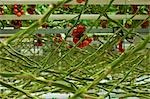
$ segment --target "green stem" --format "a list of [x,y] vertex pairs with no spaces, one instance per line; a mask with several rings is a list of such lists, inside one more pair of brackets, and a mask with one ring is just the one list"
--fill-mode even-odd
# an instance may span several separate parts
[[[66,34],[66,37],[63,39],[66,39],[69,34],[74,27],[76,26],[80,19],[83,12],[87,6],[88,2],[88,0],[86,0],[86,2],[82,9],[81,8],[80,14],[79,14],[75,23],[68,31]],[[42,60],[43,62],[43,67],[47,66],[46,65],[46,64],[51,57],[51,56],[55,54],[58,49],[64,44],[64,40],[52,53],[50,52],[47,57],[46,57]],[[49,68],[58,63],[59,62],[72,51],[72,49],[76,47],[78,45],[75,46],[67,53],[62,57],[55,62],[55,63],[48,67]],[[80,40],[78,44],[81,42]],[[46,69],[47,69],[47,68],[46,67]],[[45,69],[44,68],[44,70],[45,70]],[[43,70],[42,69],[42,71],[43,71]]]
[[101,71],[97,73],[93,76],[95,79],[92,83],[87,85],[87,86],[80,89],[76,91],[76,93],[69,99],[74,99],[80,95],[87,92],[88,90],[97,84],[109,74],[111,73],[113,69],[116,69],[114,68],[118,66],[118,64],[119,64],[124,60],[138,51],[139,51],[145,48],[145,47],[149,41],[150,39],[150,35],[148,35],[145,40],[141,43],[140,43],[133,49],[129,49],[131,50],[127,51],[118,58],[111,63],[107,66],[106,67],[106,68]]
[[31,96],[27,91],[26,93],[23,89],[19,88],[16,87],[10,84],[8,84],[8,83],[1,80],[0,79],[0,84],[12,90],[18,91],[24,94],[28,97],[32,99],[36,99],[38,98]]
[[[107,97],[118,85],[124,81],[135,68],[135,67],[139,65],[143,62],[144,58],[142,59],[138,62],[138,63],[133,65],[131,68],[122,79],[117,82],[117,83],[112,86],[112,87],[104,97]],[[140,58],[138,56],[135,60],[135,61],[132,62],[135,62],[136,61]]]

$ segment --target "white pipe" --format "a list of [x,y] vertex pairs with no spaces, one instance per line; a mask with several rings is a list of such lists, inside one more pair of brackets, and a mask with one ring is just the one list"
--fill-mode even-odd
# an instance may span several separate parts
[[[0,5],[7,4],[49,4],[54,3],[54,4],[58,2],[58,1],[62,1],[60,0],[0,0]],[[112,3],[115,5],[132,5],[130,4],[135,5],[150,5],[150,0],[116,0]],[[100,5],[106,4],[110,4],[108,3],[112,0],[89,0],[89,3],[87,4],[102,4]],[[80,4],[75,1],[77,0],[73,0],[73,1],[69,3],[75,5],[76,4]]]
[[[17,15],[1,15],[0,18],[0,20],[37,20],[41,18],[42,18],[43,15],[23,15],[20,17],[15,16]],[[49,19],[54,20],[62,20],[64,19],[69,20],[79,15],[77,14],[72,15],[70,14],[60,14],[58,15],[51,15],[49,18]],[[115,20],[119,20],[128,19],[132,17],[134,15],[108,15],[109,17]],[[81,19],[86,19],[91,20],[89,19],[94,19],[94,20],[98,18],[99,14],[82,14],[81,17]],[[149,16],[147,15],[137,15],[132,19],[135,20],[143,20],[147,18]],[[101,20],[107,19],[105,17],[101,17]]]

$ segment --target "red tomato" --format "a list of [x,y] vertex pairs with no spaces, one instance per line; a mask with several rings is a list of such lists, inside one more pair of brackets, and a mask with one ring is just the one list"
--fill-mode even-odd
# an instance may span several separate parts
[[124,42],[120,41],[119,40],[118,47],[118,48],[122,48],[122,43]]
[[92,42],[92,38],[88,38],[86,39],[90,44]]
[[72,32],[72,36],[75,37],[80,37],[80,35],[77,29],[74,29]]
[[22,10],[20,11],[22,15],[24,14],[24,10]]
[[4,14],[4,10],[1,6],[0,8],[0,15],[3,15]]
[[18,13],[19,12],[18,9],[14,9],[14,13]]
[[124,49],[122,43],[123,45],[123,41],[119,40],[118,45],[118,51],[122,53],[126,50]]
[[120,47],[119,52],[123,53],[125,50],[126,49],[121,48]]
[[84,46],[83,47],[83,42],[81,42],[78,46],[79,48],[83,48]]
[[14,8],[16,8],[17,10],[18,7],[16,3],[14,6]]
[[74,36],[73,41],[76,45],[77,43],[80,39],[76,37],[75,38]]
[[85,40],[78,45],[79,48],[83,48],[89,45],[89,41],[87,40]]
[[83,47],[85,47],[89,45],[89,41],[87,40],[85,40],[81,43],[83,43]]
[[77,29],[80,34],[84,32],[86,28],[85,27],[84,25],[79,24],[78,26],[77,24]]
[[21,12],[16,13],[17,16],[20,17],[22,15]]

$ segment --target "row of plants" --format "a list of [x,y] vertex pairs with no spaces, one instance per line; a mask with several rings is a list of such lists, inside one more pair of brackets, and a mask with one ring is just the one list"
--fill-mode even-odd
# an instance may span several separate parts
[[[0,21],[0,25],[1,29],[4,29],[6,27],[14,27],[14,29],[21,29],[21,27],[27,27],[32,23],[36,21],[30,20],[12,20],[10,21],[6,20],[2,20],[4,21]],[[46,22],[40,27],[45,28],[68,28],[72,27],[75,22],[75,20],[68,21],[64,20],[50,20]],[[95,23],[94,24],[94,20],[87,20],[83,19],[85,20],[80,20],[80,23],[83,24],[83,25],[88,27],[93,26],[96,28],[110,28],[117,27],[114,23],[108,20],[100,20]],[[134,28],[134,25],[138,23],[138,22],[142,21],[140,20],[134,20],[130,19],[130,20],[127,19],[126,21],[122,20],[117,20],[124,25],[127,29]],[[149,28],[150,23],[149,20],[145,20],[147,21],[142,20],[143,21],[144,21],[139,27],[139,28],[143,28],[144,29]]]
[[[19,18],[22,15],[40,15],[46,12],[46,11],[49,6],[50,5],[24,5],[16,4],[14,5],[0,5],[0,15],[5,15],[5,14],[9,15],[16,14]],[[106,12],[109,14],[136,14],[134,13],[141,14],[150,14],[150,5],[113,5],[109,7],[111,8]],[[79,13],[81,9],[84,5],[76,5],[64,4],[64,5],[60,7],[52,13],[55,14],[74,14]],[[83,12],[86,14],[99,14],[99,10],[102,9],[100,8],[107,5],[88,5],[85,11]]]
[[[0,6],[0,15],[10,15],[14,14],[18,16],[19,17],[22,15],[34,15],[32,14],[40,15],[44,13],[48,8],[49,5],[20,5],[14,4],[16,5],[10,5]],[[108,11],[107,9],[107,13],[111,15],[118,14],[136,14],[134,15],[141,14],[139,15],[148,14],[149,16],[150,10],[150,6],[146,6],[130,5],[132,6],[124,5],[125,6],[112,5]],[[53,12],[53,14],[72,14],[79,13],[83,5],[72,5],[64,4],[63,6],[58,8],[58,9]],[[28,20],[24,21],[18,20],[13,20],[11,21],[1,21],[1,27],[13,26],[15,28],[25,27],[29,26],[32,22],[35,22],[32,20]],[[89,26],[93,25],[97,27],[101,26],[101,27],[105,28],[107,27],[111,27],[113,26],[112,22],[109,22],[109,20],[101,20],[96,23],[98,24],[93,24],[93,20],[85,20],[81,21],[83,25]],[[86,10],[85,9],[83,13],[88,14],[98,14],[102,7],[101,5],[87,5]],[[54,27],[54,25],[56,26],[65,27],[65,28],[71,24],[72,24],[76,21],[66,22],[65,19],[62,23],[64,24],[59,23],[60,21],[57,23],[56,21],[48,20],[47,23],[48,23],[47,27]],[[127,28],[132,28],[134,25],[139,20],[134,20],[130,19],[129,21],[127,18],[126,22],[122,21],[121,21],[125,26]],[[147,20],[140,26],[143,28],[148,28],[149,26],[149,21]],[[78,2],[80,3],[82,0]],[[83,2],[85,2],[84,0]]]

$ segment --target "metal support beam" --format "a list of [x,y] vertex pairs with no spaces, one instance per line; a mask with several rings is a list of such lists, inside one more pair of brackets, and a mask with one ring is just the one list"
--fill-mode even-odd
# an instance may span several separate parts
[[[35,32],[36,33],[47,34],[51,34],[49,33],[53,34],[64,33],[68,33],[66,32],[70,29],[54,29],[48,28],[50,29],[40,29]],[[100,34],[100,33],[104,35],[105,33],[106,35],[112,33],[113,35],[114,31],[112,28],[106,28],[104,29],[98,28],[96,29],[89,30],[91,31],[88,33],[93,33]],[[3,29],[5,30],[0,30],[0,36],[2,37],[7,36],[5,37],[10,36],[15,33],[19,31],[19,29]],[[148,29],[139,29],[135,30],[135,32],[142,33],[142,34],[146,34],[150,33],[150,28]]]
[[[20,17],[15,16],[17,15],[0,15],[0,20],[37,20],[41,18],[42,18],[43,15],[23,15]],[[66,19],[64,20],[69,20],[78,16],[78,14],[72,14],[74,15],[70,14],[60,14],[54,15],[54,14],[50,16],[49,19],[54,20],[62,20]],[[129,19],[134,15],[122,15],[116,14],[118,15],[108,15],[109,17],[115,20],[118,20]],[[99,14],[82,14],[81,17],[81,19],[95,20],[96,19],[99,17]],[[147,15],[137,15],[132,19],[135,20],[143,20],[147,18],[149,16]],[[103,20],[107,19],[103,16],[103,17],[100,18]]]

